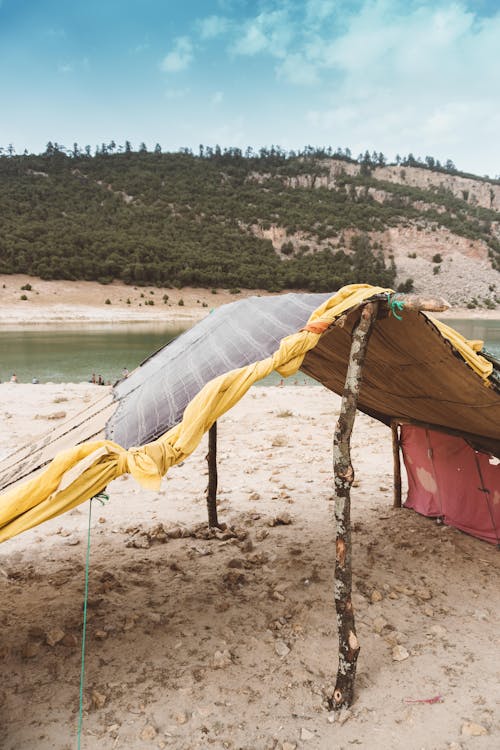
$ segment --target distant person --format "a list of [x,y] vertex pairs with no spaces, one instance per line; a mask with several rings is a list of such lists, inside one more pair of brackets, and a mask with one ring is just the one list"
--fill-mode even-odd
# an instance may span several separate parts
[[102,375],[99,375],[98,377],[97,384],[100,385],[104,385],[105,383]]
[[96,374],[94,373],[93,372],[90,381],[92,384],[96,384],[97,382]]
[[33,377],[32,380],[32,384],[39,384],[39,380],[35,377]]
[[124,367],[122,371],[122,378],[127,378],[129,375],[129,371],[127,367]]
[[17,383],[18,381],[16,373],[12,373],[10,380],[11,383]]

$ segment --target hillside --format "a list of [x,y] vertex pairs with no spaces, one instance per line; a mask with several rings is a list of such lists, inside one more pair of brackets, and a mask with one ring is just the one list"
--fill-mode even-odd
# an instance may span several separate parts
[[178,153],[138,152],[110,153],[109,148],[91,156],[50,146],[44,155],[0,156],[0,273],[25,273],[46,279],[97,280],[106,284],[116,278],[132,285],[187,286],[237,288],[333,290],[346,283],[361,281],[443,294],[454,304],[494,308],[500,300],[500,183],[418,163],[410,157],[401,164],[387,166],[384,159],[366,156],[358,160],[311,150],[296,156],[274,151],[243,155],[238,149]]

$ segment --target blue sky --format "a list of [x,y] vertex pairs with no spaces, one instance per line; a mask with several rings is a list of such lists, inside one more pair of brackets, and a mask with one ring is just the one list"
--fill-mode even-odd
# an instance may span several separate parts
[[277,144],[289,149],[310,145],[349,146],[354,154],[373,148],[392,158],[398,153],[453,159],[460,169],[493,176],[500,175],[500,0],[265,0],[85,0],[0,0],[0,145],[14,144],[17,150],[42,151],[49,140],[69,146],[129,140],[136,146],[143,140],[152,148],[158,141],[165,150],[202,144],[243,147]]

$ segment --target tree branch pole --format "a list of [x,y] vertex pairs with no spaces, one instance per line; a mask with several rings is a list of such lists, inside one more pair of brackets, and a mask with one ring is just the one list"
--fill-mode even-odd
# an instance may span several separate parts
[[350,491],[354,476],[350,453],[350,440],[356,412],[362,376],[363,365],[371,332],[377,316],[378,302],[370,302],[363,307],[360,319],[353,331],[350,354],[340,412],[335,432],[333,450],[335,494],[336,544],[335,583],[334,592],[339,638],[339,663],[336,684],[331,702],[332,708],[338,709],[350,706],[353,698],[357,659],[360,648],[356,634],[352,601],[351,535],[350,520]]
[[391,423],[392,438],[393,460],[394,485],[393,508],[401,508],[402,502],[401,466],[400,457],[400,445],[399,426],[397,421],[393,420]]
[[217,465],[217,421],[209,428],[208,439],[208,452],[206,458],[208,465],[207,507],[208,511],[208,523],[209,527],[219,527],[216,500],[218,482]]

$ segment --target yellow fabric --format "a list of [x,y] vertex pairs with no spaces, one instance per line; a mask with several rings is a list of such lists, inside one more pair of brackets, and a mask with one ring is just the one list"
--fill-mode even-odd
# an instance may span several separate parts
[[[41,474],[21,485],[13,488],[0,496],[0,543],[68,510],[99,493],[114,479],[128,472],[145,488],[156,490],[160,487],[161,478],[171,467],[188,457],[198,445],[203,435],[215,421],[237,403],[253,384],[276,370],[284,377],[295,374],[300,367],[307,352],[315,347],[322,334],[303,330],[282,339],[277,351],[270,357],[222,375],[207,383],[187,406],[181,423],[170,430],[157,440],[142,447],[126,450],[111,441],[103,440],[84,443],[72,449],[61,452]],[[393,290],[361,284],[345,286],[313,312],[308,323],[331,323],[342,314],[375,294],[389,293]],[[491,371],[491,365],[483,358],[478,356],[468,342],[456,332],[438,321],[434,321],[444,335],[449,338],[473,368],[486,380]]]

